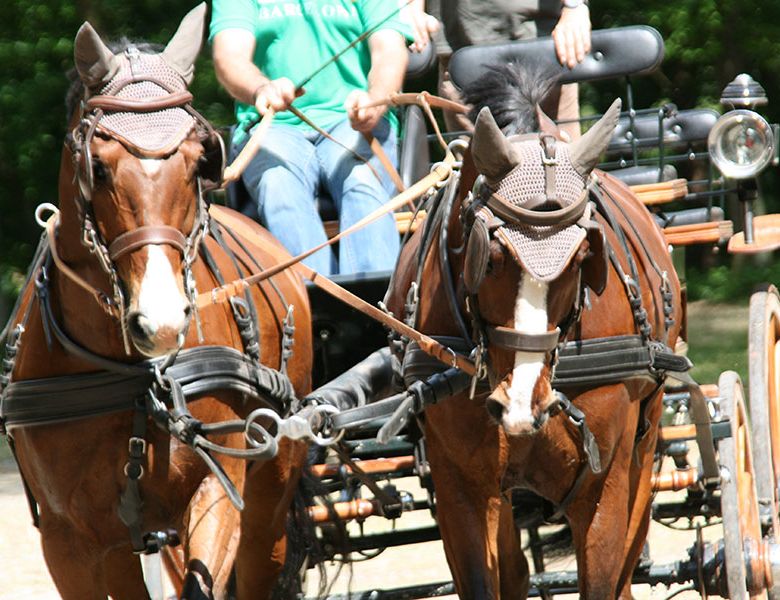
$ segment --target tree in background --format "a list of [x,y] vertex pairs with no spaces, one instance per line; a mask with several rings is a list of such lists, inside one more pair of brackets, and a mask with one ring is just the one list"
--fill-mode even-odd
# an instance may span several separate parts
[[[96,2],[55,0],[43,3],[26,0],[5,0],[0,25],[0,323],[7,315],[7,301],[18,289],[41,232],[34,220],[34,208],[42,202],[57,202],[57,182],[62,142],[66,132],[65,95],[69,85],[66,74],[73,66],[73,40],[80,25],[87,19],[109,40],[121,37],[164,43],[170,38],[183,16],[196,3],[191,0],[101,0]],[[192,88],[198,109],[215,123],[225,123],[230,119],[231,102],[217,84],[208,54],[204,52],[196,68],[197,77]]]
[[[73,65],[73,38],[82,21],[89,20],[103,36],[162,42],[168,39],[184,14],[197,3],[193,0],[51,0],[45,3],[26,0],[4,0],[3,18],[0,22],[0,322],[4,316],[1,298],[17,289],[40,232],[32,217],[35,206],[44,201],[56,201],[60,147],[66,131],[64,97],[68,85],[65,74]],[[636,106],[649,106],[671,101],[681,108],[716,106],[722,88],[740,72],[750,72],[765,88],[771,102],[763,113],[772,122],[780,121],[780,39],[780,0],[645,0],[593,0],[592,15],[595,28],[646,23],[658,29],[667,43],[664,63],[656,75],[636,80]],[[216,83],[208,52],[203,52],[192,88],[196,107],[219,126],[231,121],[231,102]],[[585,103],[598,107],[608,105],[607,99],[620,92],[607,88],[587,92]],[[770,173],[764,177],[765,190],[779,190]],[[777,212],[780,207],[770,191],[769,208]]]

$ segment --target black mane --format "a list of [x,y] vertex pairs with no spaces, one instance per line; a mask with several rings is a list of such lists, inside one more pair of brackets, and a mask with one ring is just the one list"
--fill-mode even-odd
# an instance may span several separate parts
[[515,60],[499,65],[485,65],[486,72],[471,85],[462,90],[463,101],[472,106],[469,116],[473,123],[482,107],[487,106],[505,135],[512,135],[539,131],[539,125],[536,113],[537,104],[542,105],[558,80],[558,76],[550,74],[538,64],[531,64],[526,61]]
[[[75,67],[69,70],[66,75],[70,83],[65,100],[66,113],[68,120],[72,116],[84,94],[84,86]],[[150,54],[160,53],[164,50],[164,46],[159,44],[133,41],[125,37],[123,37],[115,41],[106,44],[112,52],[117,53],[124,52],[129,46],[135,46],[141,53]]]

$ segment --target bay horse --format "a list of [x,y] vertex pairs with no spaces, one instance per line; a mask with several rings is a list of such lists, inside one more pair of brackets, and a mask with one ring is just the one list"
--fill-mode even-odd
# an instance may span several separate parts
[[[515,131],[508,138],[491,115],[490,99],[517,97],[493,86],[476,122],[459,177],[455,173],[428,220],[403,249],[387,298],[388,309],[414,323],[418,330],[445,340],[461,339],[461,349],[473,355],[480,385],[425,409],[424,437],[436,494],[437,519],[458,595],[463,598],[525,598],[529,588],[529,571],[512,514],[511,490],[524,488],[549,501],[570,525],[576,554],[580,595],[585,598],[630,598],[631,575],[641,553],[649,525],[651,497],[650,480],[663,394],[663,372],[648,362],[627,365],[629,373],[610,375],[609,361],[617,365],[638,350],[647,358],[656,349],[670,359],[681,325],[681,289],[663,235],[644,206],[624,183],[594,168],[612,135],[620,113],[619,99],[577,142],[567,143],[555,124],[530,102],[523,111],[504,118],[501,126]],[[569,354],[579,359],[583,372],[565,368]],[[407,350],[404,361],[420,355]]]
[[[288,270],[248,290],[244,297],[196,310],[195,297],[224,283],[268,268],[290,257],[278,243],[256,223],[222,207],[207,208],[202,189],[221,178],[223,151],[218,135],[192,107],[188,87],[202,42],[206,4],[191,10],[162,52],[150,53],[131,43],[120,52],[110,49],[87,22],[74,39],[79,99],[72,114],[61,160],[58,215],[50,224],[11,323],[7,344],[0,415],[15,453],[40,531],[45,560],[61,598],[83,600],[94,598],[136,599],[148,597],[137,554],[153,551],[179,535],[185,567],[179,592],[183,598],[225,598],[234,569],[236,598],[267,598],[285,561],[287,514],[306,454],[304,443],[281,440],[274,458],[249,462],[243,458],[254,457],[240,425],[252,410],[265,405],[281,412],[311,387],[311,329],[308,299],[302,280]],[[249,240],[224,223],[238,220],[255,235]],[[219,463],[212,454],[220,449],[224,456]]]

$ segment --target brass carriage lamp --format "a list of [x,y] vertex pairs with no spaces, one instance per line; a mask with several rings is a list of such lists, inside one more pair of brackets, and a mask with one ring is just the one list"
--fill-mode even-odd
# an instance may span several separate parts
[[773,129],[764,118],[753,110],[755,107],[766,105],[768,101],[764,88],[748,74],[743,73],[737,76],[723,91],[720,102],[730,110],[720,117],[710,132],[708,138],[708,145],[711,158],[724,176],[737,180],[751,178],[763,170],[772,161],[775,146]]
[[711,130],[708,137],[708,148],[711,160],[725,177],[736,180],[738,198],[742,203],[744,214],[744,245],[751,246],[755,241],[755,230],[753,214],[753,202],[758,196],[756,177],[771,161],[776,163],[775,146],[775,132],[766,120],[753,109],[765,105],[769,102],[763,87],[748,74],[742,73],[726,86],[719,101],[729,110],[720,117]]

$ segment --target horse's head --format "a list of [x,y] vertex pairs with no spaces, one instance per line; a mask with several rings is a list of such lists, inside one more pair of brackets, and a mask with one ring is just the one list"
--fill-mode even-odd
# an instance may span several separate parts
[[113,284],[113,303],[121,315],[124,330],[138,351],[150,357],[166,354],[180,346],[186,333],[194,290],[190,269],[208,218],[202,195],[203,181],[219,181],[222,167],[222,141],[205,120],[189,106],[193,96],[186,89],[192,78],[194,62],[201,48],[206,4],[202,4],[187,15],[162,53],[144,53],[131,43],[123,52],[112,52],[87,22],[80,28],[75,41],[76,68],[85,92],[68,143],[75,172],[75,184],[61,196],[61,208],[75,196],[83,240]]
[[580,140],[570,144],[563,141],[553,123],[540,112],[541,133],[505,137],[486,107],[479,113],[471,146],[473,161],[480,175],[462,210],[466,239],[464,282],[469,298],[469,309],[488,355],[487,367],[492,391],[486,403],[490,414],[511,434],[530,434],[542,425],[556,400],[551,385],[557,347],[561,337],[578,319],[585,284],[600,294],[606,283],[607,272],[604,233],[592,218],[588,195],[590,175],[613,132],[621,109],[619,100]]

